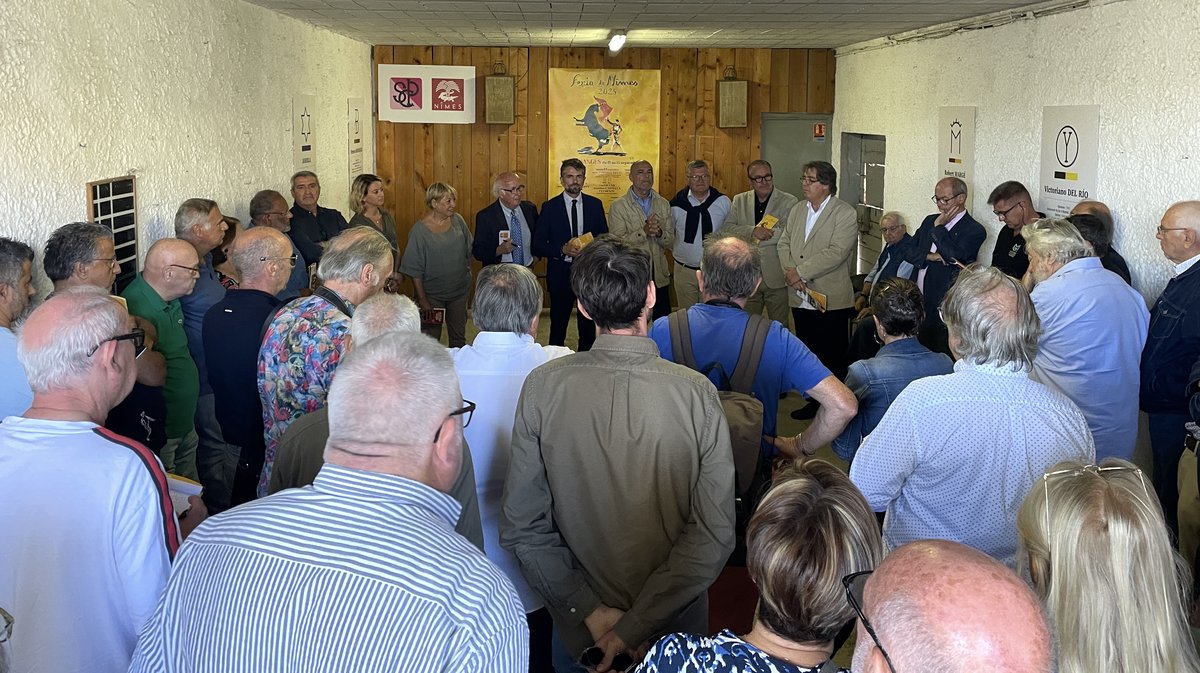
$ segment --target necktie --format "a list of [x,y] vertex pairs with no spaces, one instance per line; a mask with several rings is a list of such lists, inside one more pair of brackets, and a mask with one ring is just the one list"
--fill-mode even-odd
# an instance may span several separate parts
[[513,246],[512,258],[514,263],[524,265],[522,244],[523,246],[523,237],[520,222],[517,216],[516,210],[513,210],[510,222],[510,235]]
[[572,198],[571,205],[571,217],[572,237],[578,237],[580,234],[578,223],[577,200]]

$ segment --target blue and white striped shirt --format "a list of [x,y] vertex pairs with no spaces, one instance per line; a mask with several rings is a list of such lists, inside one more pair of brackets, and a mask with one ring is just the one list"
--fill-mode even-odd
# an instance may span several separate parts
[[130,673],[202,671],[245,672],[278,671],[331,672],[408,671],[527,671],[528,631],[522,607],[509,580],[453,528],[460,506],[450,497],[414,480],[326,464],[311,487],[288,490],[234,509],[204,522],[181,547],[170,580],[153,616],[142,631]]

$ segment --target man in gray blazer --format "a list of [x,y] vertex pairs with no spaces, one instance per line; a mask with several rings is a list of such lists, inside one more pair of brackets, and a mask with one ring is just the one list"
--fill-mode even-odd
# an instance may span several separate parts
[[[836,377],[844,379],[848,365],[846,361],[849,322],[854,315],[852,278],[858,234],[856,211],[851,205],[837,198],[837,173],[828,162],[816,161],[804,165],[803,192],[805,203],[792,208],[777,246],[780,262],[788,287],[796,334]],[[796,418],[811,418],[816,412],[815,403],[793,413]],[[825,307],[819,307],[814,295],[824,295]]]
[[760,158],[747,166],[747,174],[751,189],[738,194],[733,198],[731,212],[724,225],[733,234],[749,241],[760,248],[762,281],[757,292],[747,300],[745,309],[752,314],[761,314],[765,305],[769,317],[787,327],[789,323],[788,288],[776,249],[789,214],[799,201],[794,195],[774,188],[771,164]]

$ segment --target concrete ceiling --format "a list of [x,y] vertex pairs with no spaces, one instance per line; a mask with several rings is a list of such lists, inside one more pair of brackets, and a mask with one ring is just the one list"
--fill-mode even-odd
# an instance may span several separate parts
[[581,2],[486,0],[246,0],[252,3],[369,44],[394,44],[510,47],[515,46],[592,47],[605,46],[611,30],[628,30],[627,47],[688,47],[831,48],[1031,5],[1029,0],[742,0],[678,2],[654,2],[627,0]]

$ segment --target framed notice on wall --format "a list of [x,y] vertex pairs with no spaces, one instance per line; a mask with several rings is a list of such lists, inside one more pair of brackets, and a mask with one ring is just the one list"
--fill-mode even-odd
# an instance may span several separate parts
[[1098,176],[1099,105],[1080,106],[1046,106],[1043,110],[1043,123],[1041,141],[1041,163],[1038,208],[1051,217],[1065,217],[1080,200],[1095,198]]
[[348,99],[347,131],[348,135],[348,163],[349,175],[351,179],[365,172],[364,167],[365,163],[364,158],[363,129],[368,120],[363,119],[364,114],[369,115],[369,111],[365,110],[364,98],[352,97]]
[[471,124],[475,122],[475,67],[469,66],[381,65],[377,73],[377,96],[378,118],[382,121],[406,123],[432,123]]
[[292,102],[293,154],[293,160],[295,171],[306,170],[311,171],[315,169],[315,139],[313,119],[315,108],[315,97],[310,95],[295,95]]
[[940,107],[938,123],[938,179],[949,177],[957,177],[965,181],[972,194],[975,157],[975,107]]

